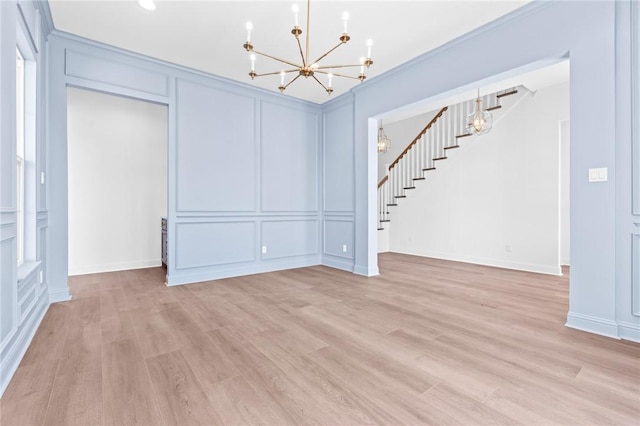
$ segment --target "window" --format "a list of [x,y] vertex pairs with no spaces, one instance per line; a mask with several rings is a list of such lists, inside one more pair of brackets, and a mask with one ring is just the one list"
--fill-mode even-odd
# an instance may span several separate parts
[[20,50],[16,47],[16,115],[17,119],[16,128],[16,150],[17,164],[16,168],[17,194],[17,263],[19,267],[24,261],[24,255],[25,251],[24,247],[25,229],[25,62]]

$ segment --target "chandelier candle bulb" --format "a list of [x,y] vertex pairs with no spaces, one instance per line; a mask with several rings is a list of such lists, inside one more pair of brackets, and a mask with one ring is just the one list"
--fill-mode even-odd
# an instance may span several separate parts
[[342,15],[343,27],[343,33],[346,34],[348,33],[348,25],[349,13],[345,11]]
[[366,44],[367,46],[367,58],[370,59],[371,57],[371,52],[373,43],[372,39],[368,39]]
[[246,24],[247,36],[247,43],[249,44],[251,40],[251,32],[253,28],[253,26],[251,22],[247,22]]
[[333,75],[334,74],[330,73],[328,75],[328,87],[331,88],[332,86]]
[[299,13],[299,8],[297,4],[293,4],[292,7],[292,11],[294,15],[294,27],[299,27],[299,16],[298,11]]
[[284,81],[286,73],[284,72],[286,71],[281,71],[280,74],[280,84],[281,86],[284,85]]
[[251,54],[250,56],[251,66],[251,71],[254,72],[255,72],[255,64],[256,58],[255,54]]

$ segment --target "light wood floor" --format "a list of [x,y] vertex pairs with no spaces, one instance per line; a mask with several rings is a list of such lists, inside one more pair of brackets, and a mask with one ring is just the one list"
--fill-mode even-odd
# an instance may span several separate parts
[[52,305],[1,403],[1,425],[80,424],[84,425],[291,424],[553,424],[640,424],[640,345],[566,329],[568,279],[394,254],[380,255],[381,276],[369,279],[321,266],[170,288],[164,287],[162,268],[74,277],[70,283],[74,301]]

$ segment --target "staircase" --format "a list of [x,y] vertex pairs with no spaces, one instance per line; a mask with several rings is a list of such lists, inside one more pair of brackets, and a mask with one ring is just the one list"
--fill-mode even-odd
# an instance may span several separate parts
[[[427,173],[436,169],[436,162],[447,159],[447,150],[458,148],[462,139],[473,135],[467,132],[466,117],[474,111],[475,105],[475,98],[460,103],[442,108],[426,126],[408,145],[389,167],[387,174],[378,184],[378,230],[383,230],[384,223],[391,222],[390,207],[397,206],[398,200],[407,197],[408,190],[415,189],[416,181],[425,180]],[[491,111],[501,109],[503,99],[519,92],[517,88],[511,88],[481,97],[484,110]]]

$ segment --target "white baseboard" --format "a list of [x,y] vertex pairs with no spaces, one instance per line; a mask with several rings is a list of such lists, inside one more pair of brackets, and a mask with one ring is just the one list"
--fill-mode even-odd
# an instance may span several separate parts
[[69,276],[118,271],[156,267],[163,265],[160,259],[148,259],[146,260],[141,260],[126,262],[92,265],[77,266],[69,265]]
[[476,264],[479,265],[496,267],[515,270],[545,274],[557,276],[562,276],[562,271],[560,266],[532,264],[530,263],[514,262],[502,259],[493,259],[470,256],[462,256],[439,252],[425,251],[416,252],[408,250],[398,249],[391,249],[392,252],[439,259]]
[[321,264],[325,266],[350,272],[353,272],[354,268],[354,264],[352,260],[347,260],[329,256],[324,255],[321,260]]
[[636,324],[623,322],[618,322],[619,337],[625,340],[628,340],[640,343],[640,324]]
[[49,291],[49,302],[51,303],[55,303],[69,301],[73,298],[72,297],[69,291],[69,290],[68,286],[64,289],[55,291]]
[[298,268],[321,265],[320,257],[316,255],[302,257],[294,260],[275,261],[265,262],[259,265],[228,267],[223,269],[217,268],[209,271],[199,272],[191,272],[187,269],[180,270],[179,272],[167,277],[167,286],[181,285],[215,280],[275,271]]
[[22,324],[19,332],[13,338],[13,343],[0,363],[0,398],[8,386],[25,354],[50,305],[45,295],[38,303],[39,307],[33,311],[31,316]]
[[619,330],[619,326],[617,322],[610,320],[572,312],[568,312],[566,326],[571,328],[617,339],[620,339]]
[[353,271],[354,274],[360,275],[368,277],[371,277],[380,275],[378,267],[367,267],[356,265],[355,264]]

